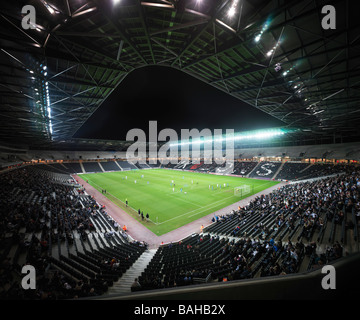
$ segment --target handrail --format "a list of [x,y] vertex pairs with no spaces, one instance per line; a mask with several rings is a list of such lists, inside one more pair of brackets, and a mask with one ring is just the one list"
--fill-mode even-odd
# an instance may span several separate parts
[[205,282],[208,283],[210,278],[211,278],[212,273],[211,271],[205,279]]

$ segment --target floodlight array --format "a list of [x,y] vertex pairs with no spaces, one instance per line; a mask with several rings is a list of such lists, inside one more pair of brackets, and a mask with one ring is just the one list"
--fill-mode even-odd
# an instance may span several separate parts
[[45,63],[36,61],[33,58],[30,62],[32,68],[27,68],[31,81],[32,79],[34,94],[33,92],[34,102],[34,106],[37,112],[39,112],[45,119],[45,123],[47,123],[49,135],[51,136],[53,131],[52,124],[51,104],[50,100],[49,85],[47,78],[48,72],[47,67]]
[[174,142],[170,144],[170,147],[182,146],[191,145],[195,145],[218,142],[229,142],[233,141],[236,142],[250,140],[268,140],[272,138],[279,137],[285,134],[286,130],[279,128],[274,128],[272,129],[268,129],[252,131],[249,131],[237,134],[231,135],[209,137],[203,138],[199,138],[190,140],[180,141]]

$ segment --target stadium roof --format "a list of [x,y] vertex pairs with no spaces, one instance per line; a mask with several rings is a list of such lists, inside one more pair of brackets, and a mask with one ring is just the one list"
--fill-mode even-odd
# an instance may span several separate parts
[[[357,139],[359,134],[360,107],[360,26],[350,0],[327,1],[269,0],[147,0],[34,0],[22,1],[14,0],[2,3],[0,13],[0,138],[3,144],[25,146],[34,148],[70,146],[84,141],[73,139],[75,133],[121,83],[131,71],[145,66],[158,65],[176,68],[282,121],[285,127],[301,129],[301,134],[293,138],[298,140],[315,139],[319,141]],[[330,3],[336,10],[336,29],[324,29],[322,8]],[[36,23],[29,19],[28,12],[21,12],[24,5],[32,5],[36,11]],[[31,25],[32,29],[23,29],[22,21]],[[97,145],[103,142],[87,143]]]

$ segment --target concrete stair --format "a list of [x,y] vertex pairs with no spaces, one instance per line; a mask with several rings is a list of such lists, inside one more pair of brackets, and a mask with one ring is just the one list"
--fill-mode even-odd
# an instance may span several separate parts
[[276,179],[277,176],[280,172],[285,164],[285,162],[282,162],[280,166],[272,178],[272,179]]
[[123,294],[127,294],[131,292],[131,286],[134,281],[134,279],[139,277],[151,260],[156,253],[157,249],[149,249],[142,254],[137,260],[123,275],[118,281],[114,283],[112,287],[109,288],[106,294],[108,295],[117,294],[115,295]]
[[117,161],[114,161],[117,166],[119,167],[122,172],[123,170],[123,169],[119,164]]
[[301,173],[305,171],[313,165],[315,163],[310,163],[310,164],[300,171],[298,172]]
[[85,169],[82,163],[83,162],[79,162],[82,172],[82,173],[86,173]]
[[102,172],[106,172],[104,168],[103,167],[99,161],[98,163],[99,167],[101,168]]
[[245,176],[248,178],[249,178],[252,173],[256,171],[255,170],[264,162],[260,161],[259,161],[257,165]]

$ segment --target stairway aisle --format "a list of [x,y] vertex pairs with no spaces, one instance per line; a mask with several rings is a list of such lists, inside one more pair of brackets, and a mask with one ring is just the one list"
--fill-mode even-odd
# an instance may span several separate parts
[[149,249],[142,254],[137,260],[125,273],[122,277],[109,288],[106,294],[108,295],[117,294],[127,294],[131,292],[131,286],[134,281],[134,279],[139,277],[151,260],[156,253],[157,249]]
[[82,173],[86,173],[85,169],[82,162],[79,162],[82,172]]
[[120,168],[121,171],[125,171],[123,169],[116,160],[114,161],[116,165]]
[[277,175],[279,174],[286,162],[282,162],[280,166],[276,172],[275,173],[273,177],[272,178],[272,179],[276,179]]
[[98,163],[99,167],[101,168],[102,172],[106,172],[104,168],[103,167],[99,161]]
[[257,165],[246,175],[246,178],[249,178],[252,173],[263,163],[263,161],[259,161]]

